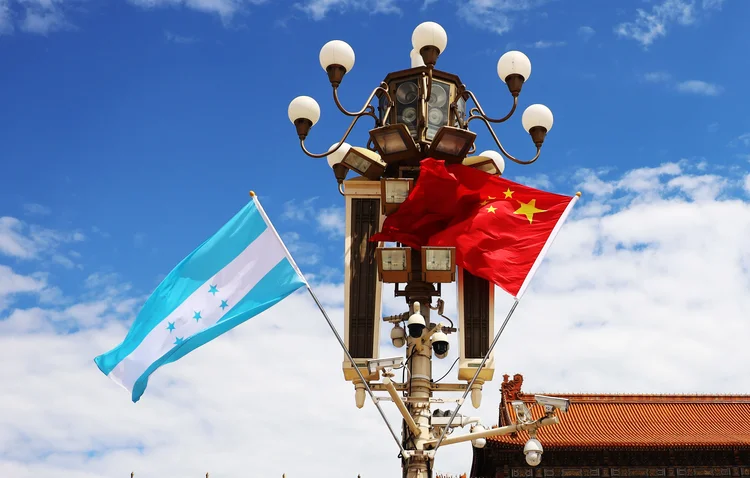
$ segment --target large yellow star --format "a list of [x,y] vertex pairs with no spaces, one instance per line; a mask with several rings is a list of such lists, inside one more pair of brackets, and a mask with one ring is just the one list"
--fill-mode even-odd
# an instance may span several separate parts
[[506,199],[508,198],[512,198],[514,191],[512,191],[508,188],[504,193]]
[[518,201],[521,206],[513,214],[521,214],[526,216],[530,224],[533,222],[533,215],[536,213],[546,212],[546,210],[542,210],[537,208],[535,204],[536,199],[531,199],[528,203],[524,203],[520,201]]

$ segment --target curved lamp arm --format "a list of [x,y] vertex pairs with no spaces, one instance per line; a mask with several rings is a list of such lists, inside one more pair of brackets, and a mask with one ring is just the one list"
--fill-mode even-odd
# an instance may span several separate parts
[[344,186],[343,183],[339,183],[338,185],[338,189],[339,193],[343,196],[345,196],[344,190]]
[[517,96],[513,98],[513,104],[511,109],[508,114],[501,118],[497,119],[491,118],[487,116],[474,94],[470,91],[466,89],[466,94],[472,99],[476,106],[469,111],[470,116],[466,122],[466,124],[475,119],[483,119],[491,123],[501,123],[507,121],[514,113],[518,105],[518,98]]
[[385,83],[381,83],[381,85],[375,88],[368,98],[361,110],[353,113],[346,110],[342,107],[337,97],[336,89],[334,86],[334,98],[340,110],[348,116],[353,116],[354,118],[344,134],[341,140],[337,143],[335,147],[323,153],[318,154],[309,152],[305,145],[305,140],[301,137],[300,144],[304,153],[313,158],[323,158],[337,151],[346,140],[353,129],[358,120],[364,116],[371,116],[376,119],[376,124],[379,124],[379,120],[373,113],[371,103],[375,95],[379,91],[383,91],[387,96],[390,105],[386,111],[386,116],[390,109],[392,102]]
[[380,119],[375,114],[375,108],[371,103],[378,91],[383,92],[388,100],[388,113],[392,104],[392,100],[388,91],[388,87],[385,82],[381,82],[381,84],[373,90],[363,108],[356,112],[350,112],[342,105],[338,96],[338,85],[333,86],[333,95],[334,101],[340,112],[347,116],[353,117],[370,116],[375,120],[376,126],[380,125]]
[[476,118],[481,120],[487,127],[490,133],[498,147],[500,152],[508,159],[518,164],[525,165],[531,164],[537,160],[540,156],[541,150],[541,146],[537,146],[537,151],[535,156],[530,160],[520,160],[514,157],[508,153],[502,145],[490,124],[487,118],[480,116],[476,116]]

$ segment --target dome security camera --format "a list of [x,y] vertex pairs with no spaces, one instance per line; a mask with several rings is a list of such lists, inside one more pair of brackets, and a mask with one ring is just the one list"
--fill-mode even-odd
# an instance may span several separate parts
[[426,324],[424,317],[420,314],[420,305],[417,301],[413,304],[414,312],[409,318],[407,322],[407,327],[409,332],[409,336],[413,338],[420,338],[425,328]]
[[525,444],[523,452],[524,452],[527,464],[531,466],[536,466],[540,464],[542,456],[543,450],[541,443],[535,438],[530,438]]
[[[486,444],[486,439],[484,438],[477,438],[471,441],[472,445],[476,448],[483,448]],[[471,433],[483,431],[487,429],[482,425],[481,424],[477,424],[470,429]]]
[[394,347],[399,348],[403,347],[406,343],[406,333],[402,327],[398,324],[395,324],[390,334],[391,340]]
[[441,331],[437,331],[432,337],[432,347],[434,352],[437,357],[441,359],[447,356],[449,351],[449,347],[448,338],[446,334]]

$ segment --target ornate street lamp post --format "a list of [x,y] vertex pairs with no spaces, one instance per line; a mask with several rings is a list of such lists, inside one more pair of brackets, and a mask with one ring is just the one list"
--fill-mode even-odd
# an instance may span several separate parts
[[[553,123],[552,112],[541,104],[530,105],[522,114],[522,123],[536,147],[536,154],[530,160],[521,160],[507,153],[491,125],[505,122],[515,114],[523,84],[529,79],[532,64],[521,51],[506,52],[498,61],[497,73],[512,94],[513,104],[507,115],[497,119],[487,115],[475,96],[456,75],[435,69],[436,62],[447,46],[447,36],[440,24],[424,22],[412,34],[411,68],[391,73],[373,90],[360,110],[352,112],[342,107],[337,90],[355,62],[355,53],[347,43],[337,40],[326,43],[320,51],[320,62],[332,85],[334,102],[343,114],[354,118],[341,139],[322,154],[310,153],[304,141],[321,116],[317,101],[307,96],[296,97],[289,105],[288,114],[297,132],[303,152],[314,158],[327,157],[346,202],[344,340],[353,360],[343,360],[344,379],[354,383],[356,407],[363,407],[367,391],[386,392],[403,416],[401,448],[404,478],[431,478],[435,451],[439,445],[471,440],[474,446],[483,447],[487,437],[526,430],[534,437],[540,426],[557,423],[556,407],[548,407],[546,416],[538,420],[520,419],[512,426],[487,430],[475,418],[456,415],[452,421],[444,411],[430,409],[433,393],[443,391],[470,393],[475,409],[480,406],[482,385],[494,377],[494,358],[486,357],[494,332],[494,285],[456,266],[454,248],[423,247],[420,251],[405,247],[385,247],[369,241],[387,215],[397,210],[419,177],[420,160],[429,157],[455,164],[459,163],[496,175],[504,173],[505,159],[524,165],[538,160],[543,142]],[[407,357],[379,358],[382,283],[395,283],[395,295],[405,298],[410,311],[381,320],[392,324],[391,339],[395,347],[406,347]],[[459,333],[459,380],[467,383],[442,384],[432,381],[432,356],[447,357],[449,333]],[[431,322],[431,310],[443,317],[442,285],[457,282],[459,326]],[[485,124],[499,151],[487,151],[474,155],[476,134],[468,128],[475,119]],[[346,141],[359,119],[367,116],[375,120],[365,147],[350,146]],[[470,426],[472,431],[464,436],[444,438],[445,427]],[[527,456],[530,464],[541,457],[541,444],[533,437]],[[409,377],[405,383],[393,382],[393,369],[407,367]],[[358,175],[347,180],[349,170]]]

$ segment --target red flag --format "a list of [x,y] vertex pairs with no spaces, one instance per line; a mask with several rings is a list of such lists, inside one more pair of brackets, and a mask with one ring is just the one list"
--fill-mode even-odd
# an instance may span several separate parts
[[462,165],[446,165],[442,160],[426,159],[421,162],[420,175],[414,188],[407,199],[396,212],[386,217],[381,232],[371,237],[372,241],[398,242],[416,248],[426,245],[456,247],[456,263],[476,276],[489,280],[516,297],[520,297],[578,196],[564,196],[532,188]]

